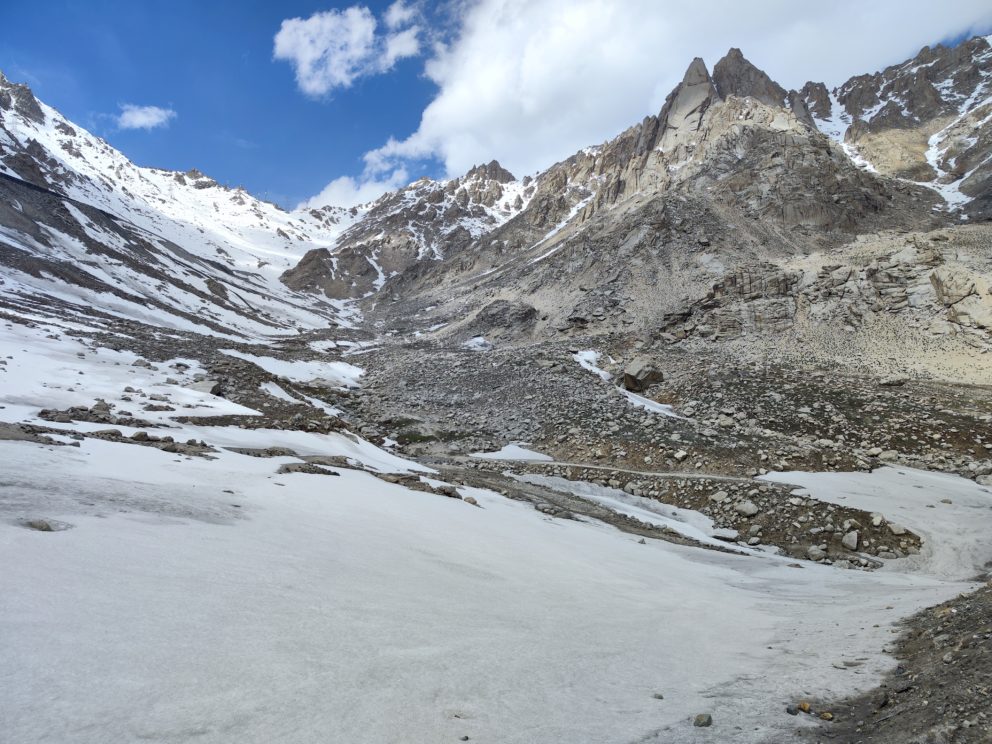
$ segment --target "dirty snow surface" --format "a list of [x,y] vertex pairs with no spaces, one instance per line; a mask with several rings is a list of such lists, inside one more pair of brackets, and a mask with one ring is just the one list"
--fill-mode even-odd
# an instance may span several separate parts
[[[800,720],[784,714],[784,705],[807,693],[827,697],[871,687],[894,661],[883,653],[899,619],[971,587],[969,580],[992,555],[992,545],[977,536],[992,525],[992,493],[968,480],[905,470],[828,477],[792,473],[772,476],[832,499],[877,510],[926,535],[934,548],[876,572],[849,571],[760,553],[732,554],[638,538],[599,522],[555,519],[490,491],[461,487],[478,505],[389,483],[375,474],[426,471],[353,435],[178,424],[163,417],[178,442],[194,436],[218,448],[212,460],[98,438],[69,439],[99,425],[63,424],[64,440],[79,447],[0,440],[0,714],[3,742],[352,742],[568,742],[577,744],[788,740]],[[234,404],[165,380],[167,372],[132,368],[128,354],[91,350],[48,327],[0,332],[0,421],[32,421],[42,404],[92,404],[96,392],[109,400],[137,374],[146,388],[171,391],[205,415],[231,411]],[[336,476],[276,472],[295,457],[254,458],[222,448],[288,446],[298,453],[348,458]],[[51,533],[27,529],[25,522],[41,518],[66,528]],[[694,729],[692,716],[711,712],[713,727]],[[705,526],[689,513],[675,519],[685,529]]]

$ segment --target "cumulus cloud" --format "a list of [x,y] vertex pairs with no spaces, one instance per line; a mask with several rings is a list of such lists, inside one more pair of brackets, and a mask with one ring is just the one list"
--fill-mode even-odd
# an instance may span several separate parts
[[143,106],[132,104],[121,104],[121,112],[116,118],[117,126],[121,129],[143,129],[148,130],[167,126],[170,121],[178,115],[174,110],[151,105]]
[[406,168],[400,167],[389,173],[378,177],[366,176],[356,179],[349,176],[342,176],[332,181],[318,194],[303,203],[298,207],[318,207],[329,205],[348,207],[360,205],[374,200],[386,192],[405,186],[410,181]]
[[297,83],[301,91],[313,97],[323,96],[336,88],[348,88],[357,78],[387,72],[402,58],[416,56],[420,51],[420,27],[411,24],[417,13],[400,0],[387,9],[384,19],[388,30],[385,34],[377,33],[378,21],[367,7],[357,6],[314,13],[308,19],[294,18],[284,20],[274,39],[273,58],[290,62],[294,68]]
[[652,0],[474,0],[462,4],[456,27],[445,45],[437,45],[424,70],[439,91],[423,112],[417,131],[366,154],[366,178],[398,169],[410,159],[439,158],[449,175],[460,175],[474,164],[497,158],[518,176],[541,169],[585,146],[608,140],[649,113],[656,113],[694,56],[702,56],[710,67],[732,46],[740,47],[749,59],[787,87],[800,87],[808,78],[835,86],[852,75],[875,70],[912,56],[923,46],[960,35],[992,29],[992,7],[987,0],[907,0],[865,3],[861,0],[837,0],[831,3],[799,3],[783,0],[731,4],[721,0],[698,0],[692,3],[662,3]]

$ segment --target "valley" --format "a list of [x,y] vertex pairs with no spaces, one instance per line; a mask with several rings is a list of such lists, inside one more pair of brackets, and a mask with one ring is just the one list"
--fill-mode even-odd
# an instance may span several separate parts
[[657,115],[520,181],[495,161],[443,182],[422,179],[360,207],[285,210],[202,175],[142,168],[0,75],[0,561],[0,709],[10,741],[387,741],[570,742],[987,741],[992,614],[988,600],[992,515],[992,152],[992,37],[975,37],[829,89],[818,82],[787,92],[733,48],[711,71],[697,58]]

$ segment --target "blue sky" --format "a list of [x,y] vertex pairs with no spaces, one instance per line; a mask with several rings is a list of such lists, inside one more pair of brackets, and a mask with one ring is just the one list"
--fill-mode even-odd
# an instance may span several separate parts
[[[335,175],[362,171],[361,154],[385,141],[390,135],[401,136],[416,129],[421,111],[435,90],[415,59],[400,60],[390,74],[363,78],[316,100],[299,92],[291,65],[273,60],[273,38],[283,19],[333,7],[326,3],[245,1],[225,2],[183,0],[149,3],[104,0],[31,2],[6,0],[0,32],[0,67],[11,80],[28,83],[39,98],[108,141],[139,164],[185,170],[194,166],[225,183],[246,186],[252,193],[289,205],[317,193]],[[178,113],[168,126],[149,130],[119,130],[113,118],[124,103],[165,107]],[[385,9],[387,3],[366,3],[375,14]]]
[[[800,87],[807,79],[837,85],[852,75],[874,71],[912,56],[925,44],[992,31],[992,4],[985,0],[834,0],[830,3],[796,3],[792,0],[693,0],[399,0],[356,3],[246,0],[43,0],[4,0],[0,39],[0,68],[12,80],[29,84],[39,98],[108,141],[138,164],[181,170],[196,167],[216,179],[289,207],[301,202],[354,204],[423,176],[460,175],[474,165],[495,158],[519,176],[538,171],[586,146],[605,141],[659,108],[694,56],[702,56],[711,67],[732,45],[786,87]],[[118,118],[124,105],[153,106],[176,114],[155,128],[122,129]]]

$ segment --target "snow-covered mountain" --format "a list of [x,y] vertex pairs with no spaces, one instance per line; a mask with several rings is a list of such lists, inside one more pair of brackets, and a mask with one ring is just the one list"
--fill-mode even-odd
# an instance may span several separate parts
[[390,278],[422,261],[440,261],[452,256],[510,220],[526,208],[538,185],[531,177],[518,180],[495,161],[474,168],[462,177],[440,181],[423,178],[396,192],[388,193],[368,206],[362,217],[341,235],[334,247],[314,249],[295,267],[283,274],[283,281],[294,289],[322,291],[333,297],[363,297],[374,293]]
[[43,298],[73,305],[82,315],[93,307],[163,325],[233,333],[282,333],[294,327],[322,327],[331,322],[347,322],[342,304],[295,295],[277,279],[310,249],[333,245],[340,234],[362,215],[361,211],[336,208],[287,212],[240,189],[224,187],[196,170],[183,173],[136,166],[119,152],[35,98],[26,86],[13,84],[0,74],[0,188],[3,192],[0,239],[5,265],[0,290],[8,298],[36,304]]

